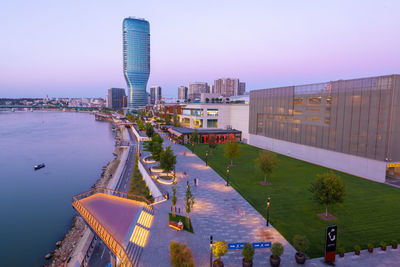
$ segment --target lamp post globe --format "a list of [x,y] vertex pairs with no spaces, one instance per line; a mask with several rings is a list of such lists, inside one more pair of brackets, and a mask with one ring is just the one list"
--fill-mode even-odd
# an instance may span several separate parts
[[227,167],[226,173],[227,171],[227,181],[226,186],[229,186],[229,175],[230,171],[229,168],[229,164]]
[[269,195],[267,198],[267,218],[266,225],[268,228],[269,224],[269,215],[270,201],[271,199]]

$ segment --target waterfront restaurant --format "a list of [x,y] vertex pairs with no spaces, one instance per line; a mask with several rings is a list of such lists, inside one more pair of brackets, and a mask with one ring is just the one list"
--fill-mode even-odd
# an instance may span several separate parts
[[[201,129],[197,129],[199,134],[199,143],[210,143],[212,142],[217,143],[224,143],[233,141],[240,142],[242,139],[242,132],[238,130],[232,129],[215,129],[203,128]],[[180,127],[168,127],[168,132],[171,139],[180,144],[190,143],[190,138],[195,129]]]

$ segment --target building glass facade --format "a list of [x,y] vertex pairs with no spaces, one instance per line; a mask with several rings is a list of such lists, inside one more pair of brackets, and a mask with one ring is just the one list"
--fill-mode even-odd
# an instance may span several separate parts
[[382,161],[395,162],[400,162],[400,143],[396,139],[400,134],[400,75],[383,76],[349,80],[341,80],[324,83],[268,89],[250,91],[250,112],[249,133],[286,141]]
[[150,72],[150,29],[149,22],[143,19],[129,18],[125,18],[123,22],[123,68],[124,74],[128,87],[128,110],[134,110],[143,107],[147,104],[147,99],[146,88]]

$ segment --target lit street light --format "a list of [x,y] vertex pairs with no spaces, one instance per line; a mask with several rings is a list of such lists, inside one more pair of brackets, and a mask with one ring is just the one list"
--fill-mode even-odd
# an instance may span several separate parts
[[270,203],[270,199],[271,199],[269,195],[267,198],[267,218],[266,225],[268,228],[269,224],[269,213]]
[[229,164],[227,167],[226,173],[227,171],[227,181],[226,186],[229,186],[229,174],[230,170],[229,169]]

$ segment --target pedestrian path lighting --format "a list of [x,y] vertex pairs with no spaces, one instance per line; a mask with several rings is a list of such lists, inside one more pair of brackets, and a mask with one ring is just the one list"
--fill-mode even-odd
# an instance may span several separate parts
[[208,165],[208,151],[206,151],[205,154],[205,161],[207,167]]
[[227,181],[226,186],[229,186],[229,174],[230,170],[229,169],[229,164],[227,167],[226,173],[227,171]]
[[270,199],[271,199],[269,195],[267,198],[267,218],[266,225],[268,228],[269,224],[269,213],[270,203]]

